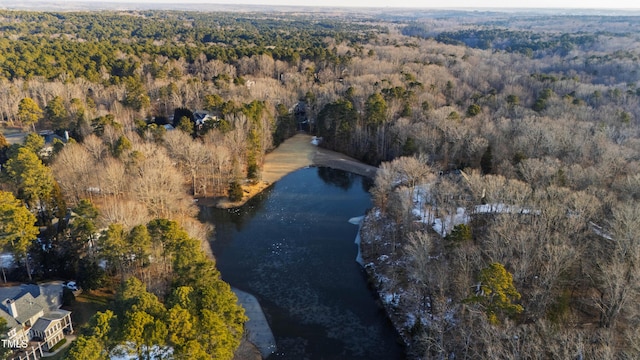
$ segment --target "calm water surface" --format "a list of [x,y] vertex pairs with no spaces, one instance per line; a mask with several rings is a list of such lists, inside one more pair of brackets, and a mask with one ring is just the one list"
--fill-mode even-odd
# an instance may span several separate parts
[[216,240],[212,242],[212,247],[223,278],[233,286],[250,293],[257,297],[263,308],[277,342],[278,351],[268,359],[403,359],[404,355],[397,341],[397,336],[368,288],[364,271],[355,261],[357,250],[354,241],[358,228],[347,221],[353,217],[361,216],[371,205],[367,181],[358,175],[326,168],[306,168],[288,175],[241,208],[232,210],[203,209],[202,217],[216,226]]

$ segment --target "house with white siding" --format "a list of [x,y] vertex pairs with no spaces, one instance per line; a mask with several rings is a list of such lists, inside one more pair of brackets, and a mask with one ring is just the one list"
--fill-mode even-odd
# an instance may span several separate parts
[[18,344],[26,342],[38,342],[44,351],[48,351],[64,338],[65,333],[72,333],[71,312],[60,308],[62,304],[63,285],[60,281],[36,285],[30,284],[8,287],[0,287],[0,317],[4,318],[7,324],[7,331],[1,336],[12,344]]

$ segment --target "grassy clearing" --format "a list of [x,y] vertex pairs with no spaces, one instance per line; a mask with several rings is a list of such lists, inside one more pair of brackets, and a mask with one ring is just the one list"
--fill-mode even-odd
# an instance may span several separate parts
[[73,312],[72,317],[74,324],[74,329],[87,323],[94,314],[100,311],[104,311],[108,309],[110,303],[113,299],[113,293],[105,291],[96,290],[94,291],[86,291],[77,296],[74,302],[68,309]]

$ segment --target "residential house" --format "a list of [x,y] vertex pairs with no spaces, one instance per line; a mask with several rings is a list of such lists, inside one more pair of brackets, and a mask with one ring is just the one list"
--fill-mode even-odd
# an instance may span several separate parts
[[56,134],[51,130],[44,130],[39,132],[39,135],[43,137],[45,141],[44,147],[40,151],[39,155],[44,157],[48,157],[53,154],[55,142],[58,141],[64,144],[69,143],[69,135],[68,131],[64,131],[64,138]]
[[196,127],[197,127],[199,128],[203,126],[205,122],[210,121],[217,122],[218,120],[217,116],[213,115],[206,111],[202,110],[196,110],[193,114],[194,119]]
[[14,344],[25,342],[40,342],[43,350],[48,351],[64,337],[65,332],[74,332],[69,311],[61,309],[63,288],[62,282],[52,282],[38,285],[25,285],[0,288],[0,316],[7,321],[7,331],[2,335]]

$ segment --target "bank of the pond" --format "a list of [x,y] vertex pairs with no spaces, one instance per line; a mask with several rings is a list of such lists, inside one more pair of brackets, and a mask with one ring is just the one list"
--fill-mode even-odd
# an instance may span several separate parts
[[359,264],[355,263],[356,249],[353,243],[357,233],[355,215],[364,213],[371,205],[368,191],[371,181],[355,174],[323,167],[301,169],[290,174],[240,208],[230,210],[210,208],[201,212],[201,219],[216,225],[216,239],[211,244],[223,279],[234,286],[250,293],[258,299],[275,337],[278,348],[268,359],[342,359],[375,360],[404,359],[403,352],[396,334],[381,310],[374,295],[368,287],[366,277]]
[[258,301],[253,295],[235,288],[232,289],[238,298],[238,301],[245,310],[245,314],[249,319],[245,326],[246,337],[248,341],[255,345],[260,352],[262,358],[266,358],[276,351],[276,342],[270,327],[267,321],[263,311]]
[[[297,170],[308,167],[326,167],[349,172],[373,179],[378,168],[366,164],[340,153],[322,148],[314,144],[312,135],[298,134],[287,140],[272,152],[266,155],[260,181],[256,183],[243,185],[244,195],[242,200],[238,202],[230,202],[226,199],[215,199],[207,198],[199,199],[199,206],[212,206],[223,209],[238,208],[285,176]],[[238,295],[240,301],[245,309],[252,308],[261,314],[258,321],[246,324],[249,330],[247,340],[258,348],[264,359],[275,348],[272,331],[265,319],[262,309],[256,299],[252,295],[235,290]],[[360,244],[360,229],[358,229],[356,240],[358,251],[356,262],[363,266]],[[354,225],[359,225],[363,217],[350,219]],[[370,280],[376,275],[366,268],[367,276]],[[392,320],[393,326],[398,329],[397,322]],[[385,311],[389,317],[389,308],[385,307]],[[381,289],[375,288],[379,295]],[[246,302],[252,298],[254,300]]]
[[295,171],[309,166],[326,167],[346,171],[370,178],[374,177],[377,170],[374,166],[368,165],[343,154],[320,147],[312,143],[313,136],[300,133],[288,139],[266,156],[264,162],[260,180],[254,183],[247,183],[242,185],[244,193],[242,200],[237,202],[232,202],[225,198],[198,198],[200,206],[213,206],[221,208],[234,208],[239,207],[283,177]]

